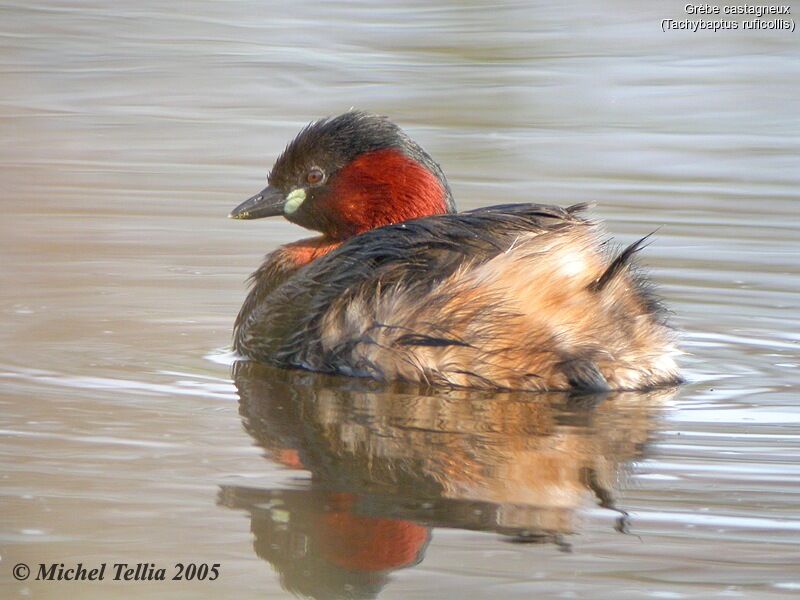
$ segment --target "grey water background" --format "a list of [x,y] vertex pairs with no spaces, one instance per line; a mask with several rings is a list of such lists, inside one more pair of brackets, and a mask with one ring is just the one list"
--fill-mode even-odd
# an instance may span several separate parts
[[[551,598],[787,598],[800,594],[800,42],[790,32],[661,32],[660,19],[685,17],[682,2],[580,1],[567,3],[399,2],[63,2],[0,2],[0,587],[4,598],[210,597]],[[462,209],[507,202],[598,203],[593,212],[622,243],[658,229],[643,257],[682,330],[686,386],[664,395],[623,395],[576,407],[554,397],[383,392],[306,374],[244,373],[233,383],[226,348],[247,277],[268,250],[305,234],[285,221],[233,222],[224,217],[233,206],[262,187],[267,170],[287,141],[308,121],[353,107],[391,115],[441,163]],[[175,562],[221,563],[216,582],[17,582],[10,573],[18,562],[98,565],[103,562],[153,563],[173,574]]]

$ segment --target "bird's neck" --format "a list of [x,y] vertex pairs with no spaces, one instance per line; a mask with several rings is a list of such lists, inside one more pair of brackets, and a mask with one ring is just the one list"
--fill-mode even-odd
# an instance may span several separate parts
[[373,229],[418,218],[451,212],[448,206],[449,192],[445,185],[431,170],[397,149],[391,148],[374,151],[361,155],[341,170],[332,184],[333,188],[321,208],[332,225],[326,232],[330,238],[343,240]]
[[298,269],[327,254],[339,246],[343,242],[332,240],[324,235],[315,237],[302,239],[285,245],[278,250],[276,258],[282,262],[289,269]]

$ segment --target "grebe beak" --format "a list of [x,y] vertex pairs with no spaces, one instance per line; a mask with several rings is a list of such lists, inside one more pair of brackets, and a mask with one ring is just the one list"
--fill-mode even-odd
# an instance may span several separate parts
[[283,192],[269,186],[256,195],[250,198],[231,211],[228,217],[232,219],[248,220],[274,216],[283,215],[286,198]]

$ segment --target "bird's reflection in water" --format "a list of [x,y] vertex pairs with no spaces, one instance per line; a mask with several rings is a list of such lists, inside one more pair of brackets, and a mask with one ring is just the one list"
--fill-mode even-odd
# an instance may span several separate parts
[[273,461],[312,473],[306,489],[262,489],[228,486],[221,490],[221,504],[249,511],[256,553],[276,568],[287,591],[316,598],[365,598],[377,596],[392,571],[420,563],[435,526],[492,531],[518,542],[552,542],[567,550],[567,536],[578,528],[579,511],[594,502],[618,513],[618,530],[624,530],[625,512],[614,503],[614,488],[628,462],[643,455],[658,406],[674,391],[583,396],[502,392],[446,391],[415,393],[401,387],[380,386],[367,380],[335,378],[298,371],[279,370],[250,363],[239,363],[233,372],[244,426]]

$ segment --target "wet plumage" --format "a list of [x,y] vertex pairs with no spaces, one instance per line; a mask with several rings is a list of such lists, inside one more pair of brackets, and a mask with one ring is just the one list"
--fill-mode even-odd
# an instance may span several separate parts
[[[637,389],[672,384],[678,380],[673,333],[665,322],[665,312],[633,262],[639,242],[620,252],[603,239],[597,225],[581,216],[582,205],[566,208],[533,204],[495,206],[454,214],[449,189],[440,170],[425,167],[439,182],[440,206],[432,208],[432,193],[411,214],[417,218],[391,223],[392,204],[415,196],[396,192],[398,179],[388,179],[394,190],[376,198],[359,198],[359,202],[381,202],[390,222],[342,236],[333,235],[344,227],[319,227],[323,236],[287,245],[270,254],[253,277],[253,287],[237,319],[233,347],[244,357],[273,364],[387,380],[403,380],[432,385],[536,390],[551,389]],[[337,181],[349,164],[345,160],[340,170],[326,175],[327,189],[322,189],[306,209],[330,214],[324,203],[342,203],[329,197],[343,185]],[[291,146],[286,150],[293,164],[299,160]],[[403,155],[405,138],[394,148]],[[368,124],[373,117],[356,112]],[[387,150],[383,145],[365,155]],[[356,162],[364,152],[348,159]]]

